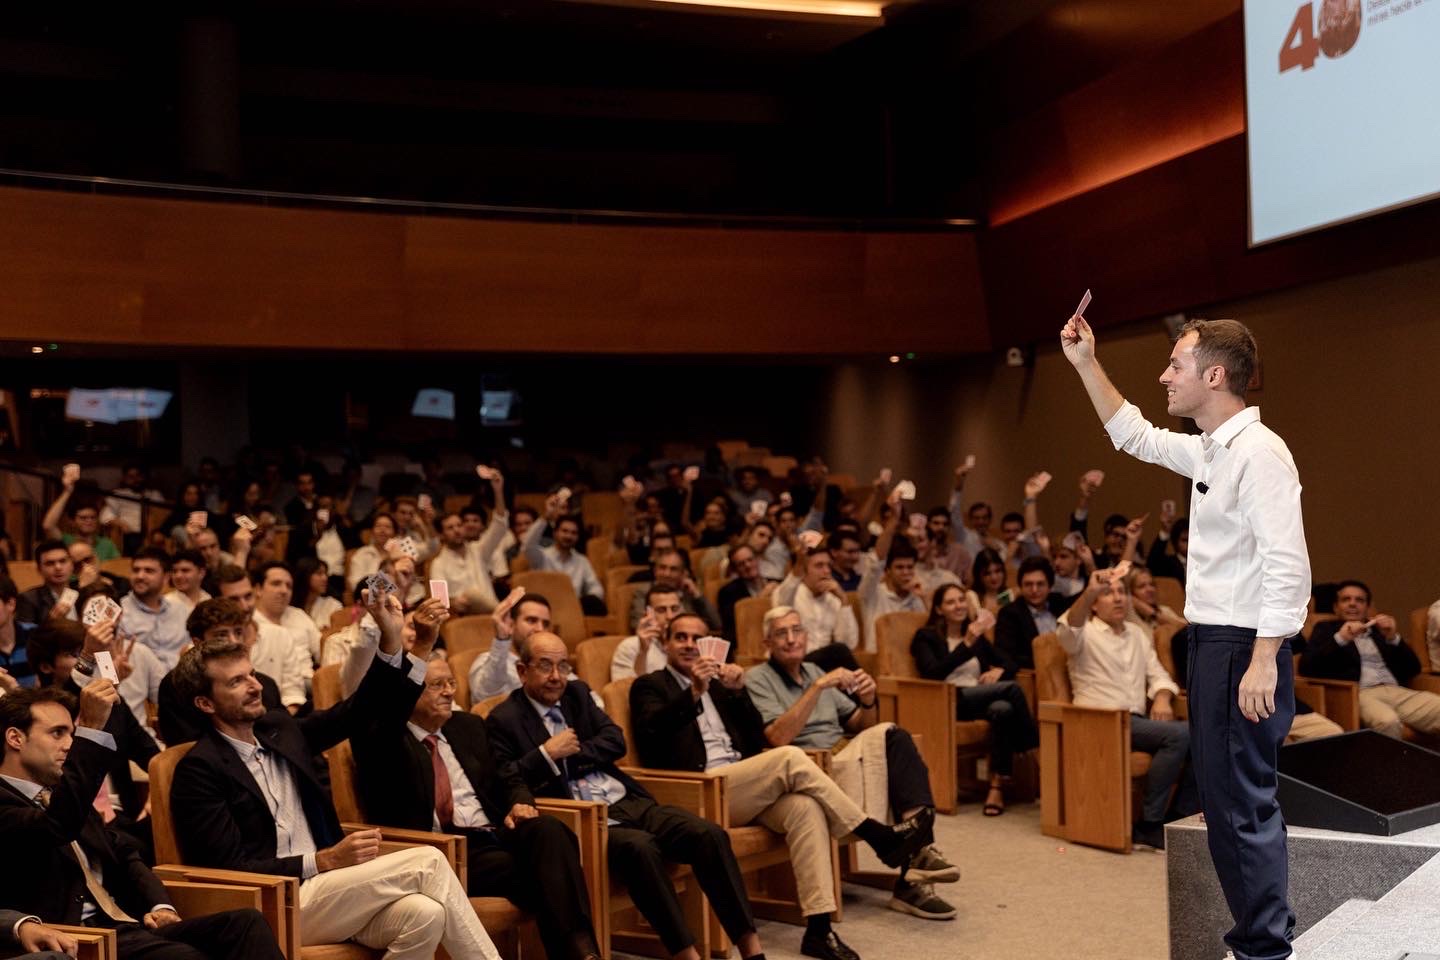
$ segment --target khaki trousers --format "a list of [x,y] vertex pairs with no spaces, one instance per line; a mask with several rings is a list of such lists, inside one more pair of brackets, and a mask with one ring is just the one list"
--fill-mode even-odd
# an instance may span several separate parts
[[304,946],[353,940],[369,948],[386,950],[385,960],[430,960],[441,944],[454,960],[499,960],[498,952],[478,919],[457,876],[438,849],[420,845],[378,857],[371,861],[318,874],[300,884],[301,935]]
[[737,827],[757,823],[784,835],[789,849],[802,913],[807,916],[832,912],[837,908],[830,840],[847,836],[866,818],[864,812],[799,748],[786,745],[714,770],[726,779],[731,823]]
[[1286,738],[1286,742],[1290,743],[1340,734],[1344,732],[1343,728],[1320,713],[1296,714]]
[[1390,684],[1360,689],[1359,694],[1360,721],[1367,727],[1398,738],[1403,734],[1402,725],[1407,725],[1426,733],[1440,733],[1440,695]]

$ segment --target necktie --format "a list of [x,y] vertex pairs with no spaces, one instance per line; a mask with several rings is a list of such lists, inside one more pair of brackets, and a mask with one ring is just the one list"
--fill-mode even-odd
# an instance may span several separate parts
[[93,805],[100,814],[103,822],[108,824],[116,818],[116,812],[110,795],[110,780],[107,776],[98,792]]
[[[557,762],[567,782],[573,783],[579,799],[584,800],[593,800],[589,785],[583,779],[577,780],[572,780],[568,772],[568,764],[562,759]],[[569,727],[557,705],[551,706],[546,712],[546,718],[551,722],[551,733],[556,734]]]
[[[97,907],[110,918],[119,922],[138,923],[135,919],[124,912],[104,887],[90,866],[88,858],[77,841],[71,841],[72,851],[81,870],[88,890]],[[50,789],[42,789],[36,796],[36,802],[43,808],[48,808],[50,797]]]
[[454,816],[453,807],[454,802],[452,785],[443,758],[438,751],[439,739],[437,735],[431,734],[423,740],[431,756],[434,780],[435,812],[442,826],[452,825]]

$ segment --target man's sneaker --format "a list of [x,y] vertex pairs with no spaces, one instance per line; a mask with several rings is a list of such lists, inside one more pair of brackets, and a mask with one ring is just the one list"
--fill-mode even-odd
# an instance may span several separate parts
[[1164,824],[1150,821],[1140,820],[1135,823],[1132,832],[1133,845],[1153,848],[1155,850],[1162,852],[1165,848]]
[[926,919],[935,920],[946,920],[954,918],[957,912],[955,908],[935,894],[932,885],[927,883],[915,884],[900,881],[895,885],[893,897],[887,905],[892,909]]
[[921,849],[911,862],[909,866],[902,874],[902,880],[911,884],[930,883],[944,883],[957,882],[961,875],[960,868],[952,864],[943,857],[932,843]]
[[895,842],[891,848],[879,856],[885,865],[903,870],[927,844],[931,843],[935,813],[933,808],[925,807],[913,816],[894,825],[890,829]]
[[839,938],[835,931],[831,930],[822,936],[813,936],[807,932],[801,942],[801,953],[806,956],[818,958],[822,960],[860,960],[859,955]]

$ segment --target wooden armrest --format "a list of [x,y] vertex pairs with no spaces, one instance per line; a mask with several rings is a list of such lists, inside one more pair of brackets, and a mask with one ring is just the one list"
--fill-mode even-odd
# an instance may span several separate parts
[[298,922],[299,900],[299,880],[293,877],[205,867],[198,867],[175,864],[159,864],[152,871],[167,885],[173,881],[246,887],[259,890],[260,904],[258,908],[270,926],[283,953],[290,960],[298,960],[301,948]]
[[1177,720],[1188,720],[1188,696],[1183,692],[1174,697],[1172,704],[1175,716]]
[[1408,685],[1413,689],[1440,694],[1440,674],[1430,673],[1422,673],[1414,676]]
[[1347,730],[1359,730],[1359,703],[1358,698],[1359,686],[1357,682],[1309,677],[1295,677],[1296,699],[1302,699],[1314,709]]
[[833,754],[830,750],[810,749],[803,750],[809,758],[814,762],[828,775],[832,774],[833,770]]
[[1128,711],[1117,708],[1107,708],[1086,706],[1055,701],[1042,701],[1039,706],[1039,718],[1041,722],[1064,723],[1067,715],[1103,715],[1124,714],[1128,716]]
[[588,615],[583,617],[587,636],[604,635],[617,632],[616,626],[617,622],[613,615],[599,616]]
[[109,929],[63,924],[47,924],[47,927],[67,934],[76,940],[78,945],[77,960],[118,960],[118,947],[116,931]]
[[605,903],[611,886],[607,857],[608,841],[607,807],[603,802],[566,799],[537,798],[534,806],[544,814],[553,816],[565,824],[577,838],[581,866],[585,879],[591,913],[602,948],[602,955],[609,952],[604,948],[608,937],[609,911]]
[[170,901],[182,918],[187,919],[221,912],[248,908],[263,912],[263,892],[259,886],[225,883],[200,882],[180,880],[168,880],[163,883]]
[[728,808],[724,778],[717,774],[688,771],[671,771],[642,768],[623,768],[654,796],[657,803],[674,805],[724,826],[728,826]]

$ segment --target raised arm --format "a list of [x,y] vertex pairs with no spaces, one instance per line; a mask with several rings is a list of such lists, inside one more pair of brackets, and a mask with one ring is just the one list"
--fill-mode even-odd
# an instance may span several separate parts
[[47,537],[58,539],[62,537],[61,521],[65,509],[74,490],[74,480],[67,477],[61,493],[48,509],[42,521],[42,526]]
[[1102,423],[1108,423],[1125,403],[1124,398],[1114,386],[1096,358],[1094,333],[1087,321],[1081,316],[1071,316],[1060,332],[1061,347],[1066,357],[1076,369],[1096,412]]

